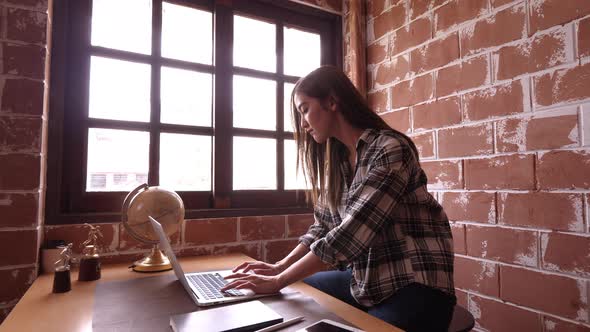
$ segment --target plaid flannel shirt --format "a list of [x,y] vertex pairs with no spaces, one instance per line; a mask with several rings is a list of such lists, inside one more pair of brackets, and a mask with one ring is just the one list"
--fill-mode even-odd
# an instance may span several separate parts
[[[342,270],[352,268],[351,293],[360,304],[371,306],[388,298],[397,290],[415,281],[454,295],[453,274],[453,248],[451,232],[447,217],[441,206],[426,190],[427,179],[406,139],[390,130],[366,129],[357,143],[357,164],[354,174],[347,163],[342,167],[345,185],[338,210],[333,213],[326,207],[316,206],[314,212],[315,222],[299,240],[324,262]],[[352,182],[348,187],[351,174]]]

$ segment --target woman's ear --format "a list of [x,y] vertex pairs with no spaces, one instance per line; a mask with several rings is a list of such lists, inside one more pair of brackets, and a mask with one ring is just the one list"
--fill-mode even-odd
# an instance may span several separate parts
[[336,97],[332,94],[330,94],[327,101],[328,101],[328,107],[330,111],[336,111],[338,103]]

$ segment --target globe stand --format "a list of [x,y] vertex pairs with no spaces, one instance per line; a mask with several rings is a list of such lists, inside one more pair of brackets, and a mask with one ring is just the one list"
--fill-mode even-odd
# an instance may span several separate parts
[[133,270],[139,272],[157,272],[171,270],[172,266],[167,256],[163,254],[161,250],[158,249],[158,245],[156,243],[151,250],[151,252],[142,259],[135,262],[134,261]]

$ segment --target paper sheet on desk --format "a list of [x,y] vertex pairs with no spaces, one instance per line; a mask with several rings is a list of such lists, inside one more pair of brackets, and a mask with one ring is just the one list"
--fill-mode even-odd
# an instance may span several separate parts
[[[155,332],[170,331],[169,319],[171,315],[201,310],[206,310],[212,307],[199,307],[195,305],[174,275],[167,275],[120,281],[100,282],[96,285],[92,325],[95,332],[110,331],[126,332],[139,331]],[[305,321],[280,330],[282,332],[290,332],[295,331],[322,319],[329,319],[351,325],[320,305],[311,298],[286,287],[280,295],[257,299],[269,306],[278,313],[286,320],[298,316],[305,316]]]

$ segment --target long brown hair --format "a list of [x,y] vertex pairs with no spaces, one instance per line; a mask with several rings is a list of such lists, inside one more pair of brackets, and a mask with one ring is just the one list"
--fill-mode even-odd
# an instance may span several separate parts
[[294,98],[296,94],[302,94],[319,100],[322,105],[326,105],[328,98],[333,97],[341,114],[353,127],[361,129],[387,129],[393,131],[405,139],[415,153],[416,159],[418,159],[418,152],[414,144],[409,137],[391,127],[369,107],[365,99],[358,91],[350,80],[339,68],[332,66],[323,66],[318,68],[299,80],[296,84],[291,95],[291,107],[295,141],[297,146],[297,167],[301,169],[305,175],[306,183],[311,185],[311,190],[307,197],[314,203],[329,207],[331,211],[336,211],[343,191],[343,177],[341,166],[346,160],[348,153],[346,146],[333,137],[328,138],[326,144],[318,144],[301,126],[301,115],[297,110]]

